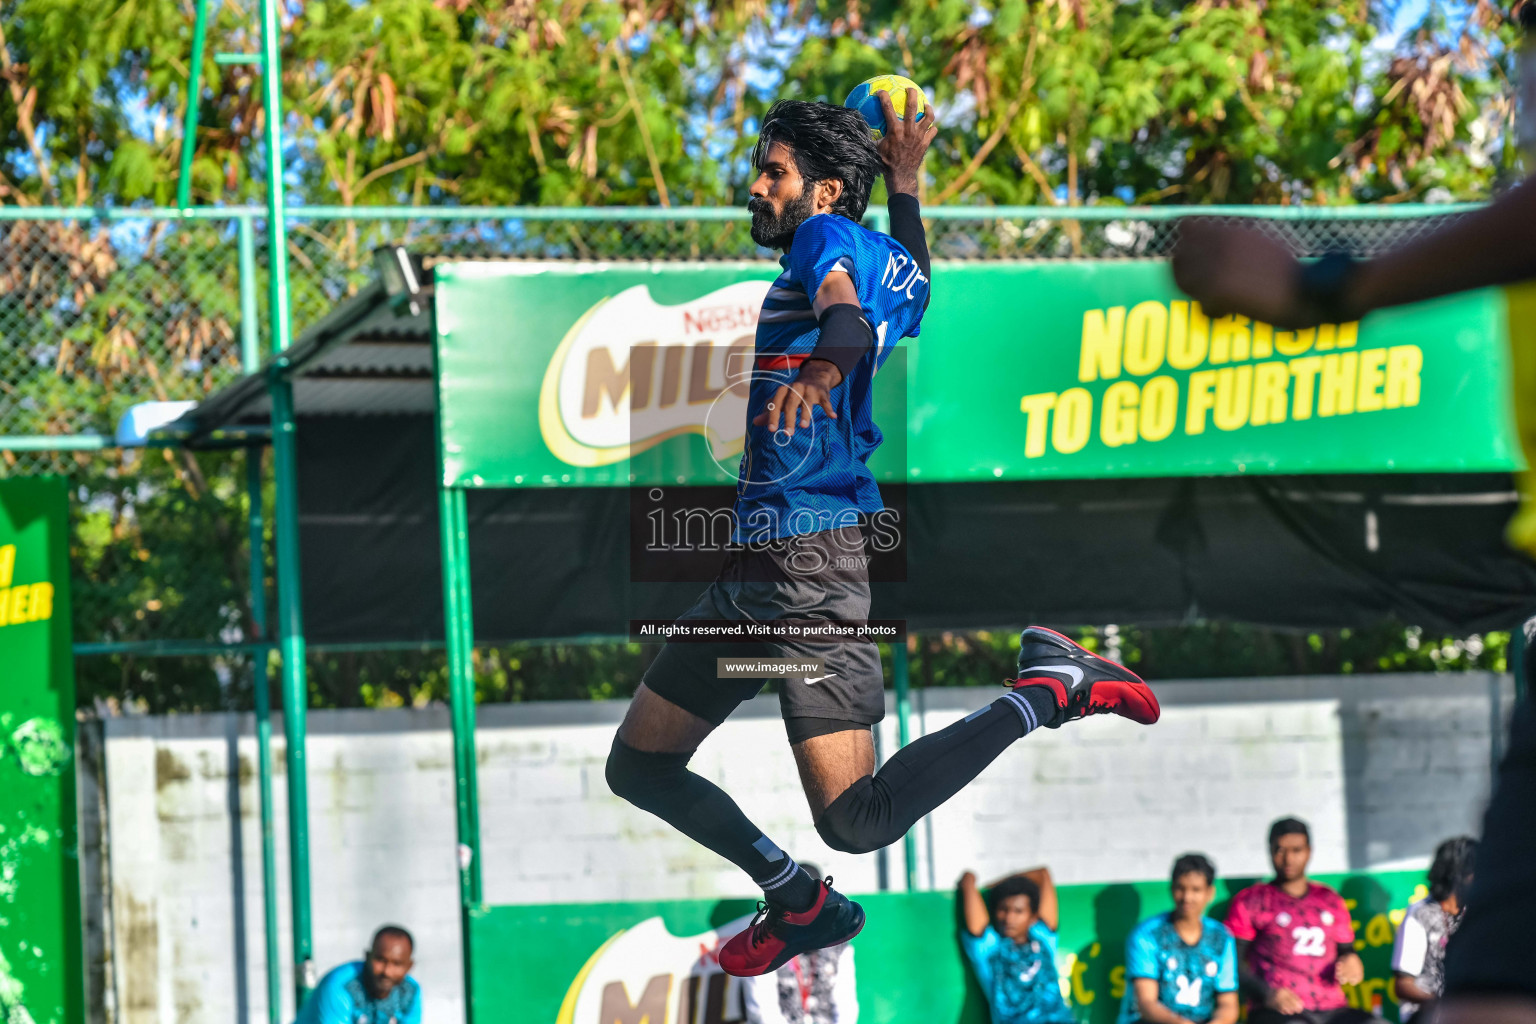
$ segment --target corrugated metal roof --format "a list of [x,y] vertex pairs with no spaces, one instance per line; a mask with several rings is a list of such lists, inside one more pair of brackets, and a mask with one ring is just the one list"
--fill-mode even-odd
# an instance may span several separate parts
[[[280,371],[293,382],[295,411],[299,417],[335,415],[430,415],[434,408],[432,365],[430,286],[424,291],[420,313],[396,315],[380,283],[374,280],[297,337]],[[189,435],[187,444],[207,443],[219,431],[269,424],[271,410],[267,375],[275,370],[271,358],[261,372],[245,376],[211,396],[167,429]]]

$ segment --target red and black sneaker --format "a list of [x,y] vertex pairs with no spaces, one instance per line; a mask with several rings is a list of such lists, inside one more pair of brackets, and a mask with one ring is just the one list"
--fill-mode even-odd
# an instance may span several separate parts
[[718,961],[724,973],[739,977],[759,976],[774,971],[799,954],[849,941],[861,931],[866,920],[861,906],[831,888],[832,878],[823,880],[816,902],[806,911],[794,913],[779,905],[760,901],[758,912],[749,927],[729,939],[719,950]]
[[1018,666],[1019,678],[1008,683],[1015,690],[1031,687],[1045,687],[1054,695],[1058,709],[1056,717],[1041,724],[1055,729],[1065,722],[1096,714],[1112,713],[1142,724],[1154,724],[1160,717],[1159,702],[1148,685],[1131,671],[1090,651],[1058,632],[1032,625],[1021,632]]

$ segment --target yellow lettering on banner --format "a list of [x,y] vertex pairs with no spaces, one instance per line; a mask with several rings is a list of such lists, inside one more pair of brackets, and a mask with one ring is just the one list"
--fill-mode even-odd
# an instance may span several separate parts
[[1026,415],[1025,458],[1035,458],[1043,456],[1046,451],[1047,428],[1050,411],[1055,406],[1057,395],[1053,392],[1024,396],[1021,400],[1021,412]]
[[1090,1006],[1096,998],[1096,992],[1087,988],[1084,982],[1089,964],[1081,960],[1072,964],[1070,972],[1070,985],[1073,1001],[1079,1006]]
[[1357,383],[1358,353],[1351,353],[1323,355],[1318,388],[1318,415],[1322,417],[1351,414],[1354,410],[1354,402]]
[[1189,394],[1184,433],[1192,435],[1203,433],[1206,425],[1206,413],[1213,407],[1214,399],[1212,392],[1216,382],[1217,371],[1208,370],[1192,373],[1189,378]]
[[1172,367],[1179,370],[1190,370],[1204,362],[1208,351],[1209,335],[1209,320],[1197,303],[1174,302],[1170,304],[1171,311],[1167,361]]
[[1070,388],[1057,397],[1052,426],[1052,445],[1059,454],[1071,454],[1081,450],[1089,439],[1092,417],[1092,397],[1085,388]]
[[1139,432],[1142,439],[1151,442],[1161,441],[1172,433],[1176,425],[1178,406],[1178,383],[1173,377],[1159,376],[1147,381],[1141,390]]
[[1314,351],[1328,351],[1334,348],[1337,335],[1336,325],[1324,324],[1318,326]]
[[1138,376],[1147,376],[1157,371],[1163,363],[1166,350],[1169,317],[1167,308],[1160,302],[1144,301],[1131,309],[1126,322],[1123,367],[1127,373]]
[[1412,407],[1420,403],[1420,374],[1423,364],[1423,354],[1421,349],[1414,345],[1391,346],[1387,355],[1384,394],[1384,403],[1386,408]]
[[1288,361],[1289,369],[1294,382],[1292,411],[1291,418],[1295,420],[1303,420],[1311,418],[1313,411],[1313,405],[1315,378],[1321,366],[1322,358],[1315,356],[1309,356]]
[[1102,400],[1103,409],[1100,430],[1101,441],[1110,448],[1136,442],[1138,434],[1138,422],[1137,409],[1139,398],[1139,387],[1132,381],[1119,381],[1107,387]]
[[1340,348],[1352,347],[1357,343],[1358,337],[1359,321],[1353,321],[1338,325],[1338,331],[1336,345]]
[[13,624],[19,624],[28,621],[29,601],[31,590],[29,586],[22,585],[11,588],[10,593],[9,605],[10,609],[8,619]]
[[9,590],[6,588],[0,588],[0,627],[6,626],[9,620]]
[[1121,351],[1125,331],[1126,309],[1123,305],[1104,310],[1093,309],[1085,311],[1084,316],[1080,355],[1079,379],[1084,382],[1119,377],[1121,370]]
[[1252,338],[1252,358],[1257,359],[1267,359],[1272,357],[1274,353],[1274,331],[1271,325],[1256,321],[1253,325]]
[[1315,332],[1310,329],[1296,332],[1281,332],[1276,335],[1274,343],[1276,351],[1282,355],[1291,356],[1301,355],[1310,349],[1313,343]]
[[1251,408],[1253,368],[1250,364],[1237,367],[1228,367],[1217,371],[1216,396],[1213,418],[1218,429],[1229,432],[1247,425]]
[[1359,355],[1359,365],[1358,388],[1355,400],[1355,408],[1357,412],[1368,412],[1381,410],[1384,406],[1382,388],[1385,383],[1385,373],[1386,349],[1372,349],[1362,351]]
[[1286,363],[1274,361],[1255,364],[1254,369],[1253,405],[1250,423],[1256,426],[1285,422],[1290,372]]
[[51,619],[53,606],[53,585],[48,582],[39,582],[31,586],[29,621],[37,621]]
[[1210,348],[1210,361],[1215,364],[1248,359],[1250,354],[1250,338],[1248,329],[1249,319],[1243,316],[1227,316],[1217,320],[1212,324]]
[[13,578],[16,555],[16,544],[0,546],[0,589],[9,587]]
[[1378,913],[1371,918],[1365,929],[1365,936],[1370,946],[1377,947],[1393,944],[1395,937],[1395,931],[1385,913]]
[[1126,986],[1125,981],[1126,967],[1122,965],[1111,969],[1109,977],[1110,983],[1110,994],[1113,1000],[1119,1000],[1124,997]]

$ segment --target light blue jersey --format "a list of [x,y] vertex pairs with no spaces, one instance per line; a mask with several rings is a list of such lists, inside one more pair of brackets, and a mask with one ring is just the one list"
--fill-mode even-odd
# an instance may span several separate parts
[[1130,1024],[1141,1019],[1135,999],[1133,979],[1142,978],[1158,981],[1160,1003],[1186,1019],[1202,1024],[1214,1015],[1217,993],[1237,991],[1238,983],[1234,938],[1224,925],[1209,918],[1202,918],[1202,936],[1196,944],[1190,946],[1176,933],[1170,913],[1163,913],[1141,922],[1128,937],[1126,951],[1126,991],[1117,1024]]
[[294,1024],[421,1024],[421,1001],[420,988],[413,978],[407,976],[382,1000],[370,999],[363,983],[364,961],[355,961],[339,966],[327,973],[305,1002]]
[[[735,540],[754,542],[851,526],[884,507],[876,482],[865,462],[884,438],[873,417],[872,387],[875,375],[901,338],[918,335],[930,282],[904,247],[890,236],[866,229],[841,216],[821,213],[801,223],[781,264],[785,270],[771,287],[759,317],[744,451],[738,476]],[[815,348],[821,333],[811,302],[828,273],[846,271],[854,283],[863,315],[874,332],[874,343],[830,396],[838,417],[833,421],[815,407],[811,429],[797,427],[793,437],[750,423],[764,409],[779,386],[793,382],[801,362]]]
[[993,1024],[1072,1024],[1074,1019],[1063,998],[1056,962],[1057,934],[1037,920],[1022,943],[1003,937],[989,924],[979,937],[961,930],[961,942],[989,1004]]

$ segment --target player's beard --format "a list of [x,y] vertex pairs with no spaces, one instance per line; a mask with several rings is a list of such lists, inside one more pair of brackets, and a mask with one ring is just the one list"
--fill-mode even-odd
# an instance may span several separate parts
[[798,226],[811,216],[814,210],[814,200],[810,190],[802,187],[802,192],[796,197],[785,202],[781,212],[775,215],[772,207],[765,199],[753,198],[747,204],[752,217],[751,236],[758,245],[772,249],[788,249]]

